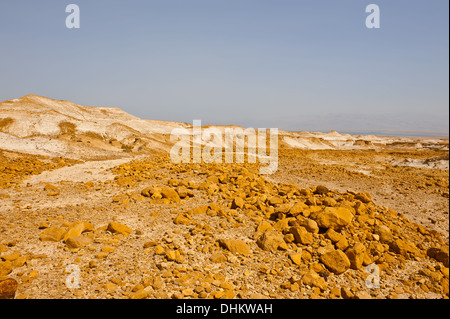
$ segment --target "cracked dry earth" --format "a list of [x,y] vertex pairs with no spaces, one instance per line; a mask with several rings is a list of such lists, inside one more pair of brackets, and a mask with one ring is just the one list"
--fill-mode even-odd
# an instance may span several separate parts
[[[387,164],[394,158],[443,156],[438,152],[310,151],[281,149],[278,172],[270,176],[260,176],[257,164],[173,164],[167,155],[152,155],[110,160],[85,162],[7,152],[1,152],[0,201],[0,278],[15,279],[15,298],[286,298],[325,298],[449,298],[448,187],[448,170],[404,167]],[[378,279],[373,269],[380,271]]]

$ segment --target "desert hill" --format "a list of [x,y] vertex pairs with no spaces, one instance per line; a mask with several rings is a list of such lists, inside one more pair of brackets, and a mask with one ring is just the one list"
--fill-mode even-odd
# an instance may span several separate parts
[[[192,124],[175,122],[141,119],[125,112],[118,107],[95,107],[79,105],[68,101],[57,100],[32,94],[16,99],[0,102],[0,149],[38,155],[59,156],[76,159],[97,159],[105,157],[127,157],[129,152],[140,153],[144,154],[159,151],[168,152],[174,143],[170,138],[171,131],[175,128],[192,129]],[[392,147],[406,147],[410,149],[427,149],[431,148],[448,149],[448,139],[430,138],[366,136],[362,135],[341,134],[334,131],[328,133],[312,132],[291,132],[279,130],[279,145],[283,148],[288,148],[312,150],[323,150],[344,149],[349,150],[382,148],[387,146]],[[233,125],[225,126],[204,125],[203,128],[214,127],[222,131],[228,127],[237,127]],[[202,140],[203,145],[207,142]]]
[[[278,131],[277,171],[268,175],[260,174],[260,163],[175,163],[168,154],[176,142],[169,137],[174,128],[187,134],[194,128],[191,124],[140,119],[117,108],[90,107],[29,94],[21,98],[0,102],[0,298],[216,298],[364,299],[369,298],[449,298],[449,220],[448,139],[341,134],[333,131],[327,133]],[[221,126],[204,125],[201,130],[214,129],[218,132],[244,129],[233,125]],[[218,141],[203,139],[195,145],[203,148],[218,145]],[[371,281],[367,268],[379,271],[379,278]]]

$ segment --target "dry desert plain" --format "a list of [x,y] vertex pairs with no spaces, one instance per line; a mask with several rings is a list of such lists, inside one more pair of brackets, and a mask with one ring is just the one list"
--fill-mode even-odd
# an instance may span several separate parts
[[174,143],[170,138],[171,129],[193,127],[186,123],[143,120],[115,108],[89,107],[29,94],[22,98],[0,102],[0,296],[4,298],[55,299],[86,298],[281,298],[289,299],[449,298],[449,138],[376,136],[330,133],[278,131],[278,169],[274,174],[262,175],[259,170],[260,163],[172,163],[169,153]]

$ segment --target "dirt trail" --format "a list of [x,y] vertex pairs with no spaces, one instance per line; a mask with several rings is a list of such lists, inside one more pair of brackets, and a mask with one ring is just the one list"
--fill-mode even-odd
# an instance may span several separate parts
[[81,182],[85,182],[89,180],[94,181],[99,181],[103,182],[114,178],[114,175],[108,170],[113,167],[126,163],[134,159],[132,158],[123,158],[121,159],[94,161],[88,161],[84,163],[64,167],[51,171],[45,171],[38,175],[32,176],[24,181],[24,183],[28,183],[32,185],[42,183],[58,183],[64,181]]

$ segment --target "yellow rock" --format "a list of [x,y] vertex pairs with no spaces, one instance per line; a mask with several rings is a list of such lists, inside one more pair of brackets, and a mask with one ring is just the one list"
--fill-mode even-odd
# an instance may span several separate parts
[[63,228],[61,228],[54,226],[52,226],[42,231],[42,233],[40,235],[40,240],[43,241],[54,241],[56,242],[62,240],[66,232],[67,231]]
[[12,272],[12,263],[9,261],[0,261],[0,277],[5,276]]
[[148,289],[147,289],[144,288],[132,293],[128,296],[131,299],[145,299],[149,296]]
[[204,205],[202,206],[196,207],[190,210],[189,212],[192,212],[192,214],[204,214],[206,213],[208,209],[208,205]]
[[7,255],[3,255],[2,254],[1,259],[8,261],[13,261],[17,259],[21,256],[19,252],[15,252]]
[[110,293],[114,292],[118,287],[116,284],[112,283],[109,283],[105,284],[105,289]]
[[72,236],[68,238],[67,237],[66,244],[71,248],[81,248],[87,246],[92,242],[92,238],[91,238],[87,236],[79,235],[81,236]]
[[292,216],[296,216],[303,212],[304,211],[308,209],[308,207],[305,203],[301,202],[295,204],[290,208],[289,213]]
[[18,283],[15,279],[9,278],[0,278],[0,299],[14,299],[16,291],[18,287]]
[[313,270],[311,270],[303,276],[301,280],[302,280],[303,284],[307,285],[311,287],[317,287],[322,290],[326,290],[327,288],[327,284],[323,278]]
[[70,226],[68,230],[64,236],[63,240],[65,241],[70,237],[75,237],[79,236],[84,232],[88,231],[92,231],[94,227],[93,226],[91,223],[85,222],[76,222]]
[[274,252],[278,249],[287,249],[287,247],[282,234],[278,233],[277,231],[271,230],[267,230],[256,240],[257,244],[261,249]]
[[245,202],[244,201],[241,197],[235,197],[231,205],[231,209],[242,208],[243,208]]
[[408,258],[408,254],[417,254],[419,251],[415,244],[407,240],[397,239],[392,241],[389,245],[390,249],[396,253],[401,255]]
[[44,229],[49,227],[49,225],[44,221],[43,221],[39,224],[38,228],[40,229]]
[[297,253],[291,253],[293,254],[289,254],[289,257],[294,264],[296,265],[300,265],[302,260],[302,255]]
[[187,186],[181,185],[183,186],[178,186],[176,189],[176,191],[179,197],[182,198],[182,199],[187,197],[188,195],[188,191],[186,187]]
[[225,255],[223,253],[219,252],[218,253],[212,254],[210,258],[211,261],[215,263],[222,263],[227,261],[227,259]]
[[349,208],[343,207],[327,207],[323,210],[318,212],[312,212],[311,217],[313,219],[317,222],[318,226],[324,228],[331,228],[335,230],[339,230],[344,227],[350,224],[353,218],[353,215]]
[[22,256],[18,258],[13,261],[12,264],[14,268],[18,268],[23,266],[26,262],[27,261],[27,257],[26,256]]
[[346,250],[346,254],[351,264],[351,268],[354,269],[358,269],[362,267],[366,251],[366,247],[361,243],[356,243],[354,246]]
[[189,215],[185,213],[180,213],[174,218],[173,222],[178,225],[186,225],[190,224],[192,217]]
[[185,296],[192,296],[194,292],[191,288],[185,288],[187,289],[184,289],[180,292]]
[[333,243],[336,243],[341,239],[342,235],[334,230],[334,229],[331,228],[327,230],[325,234],[326,238],[330,239]]
[[159,245],[157,245],[156,247],[155,245],[154,251],[156,255],[160,255],[164,254],[164,248]]
[[263,221],[259,223],[256,229],[256,232],[263,233],[267,230],[271,230],[273,228],[271,224],[270,223],[266,221]]
[[379,236],[380,241],[384,243],[388,243],[391,242],[393,237],[391,231],[387,226],[383,225],[376,225],[375,228],[375,234]]
[[307,231],[304,227],[300,226],[294,226],[290,228],[290,233],[292,233],[295,239],[296,244],[297,243],[300,243],[306,245],[308,245],[312,243],[313,239],[313,235]]
[[107,246],[102,246],[101,249],[101,251],[106,253],[110,253],[114,252],[115,248],[116,247],[109,246],[105,245]]
[[46,184],[44,188],[45,191],[53,191],[55,192],[60,190],[55,186],[51,184]]
[[249,255],[251,253],[250,249],[247,244],[243,241],[242,240],[228,239],[219,239],[219,245],[227,249],[233,253],[237,253],[245,255]]
[[336,274],[340,274],[346,271],[350,266],[351,265],[349,260],[347,256],[343,251],[339,250],[335,250],[324,253],[320,258],[320,260],[327,268],[329,270]]
[[99,252],[101,253],[97,253],[95,256],[96,258],[101,259],[105,258],[110,254],[106,252]]
[[175,251],[170,249],[167,249],[165,253],[166,255],[167,260],[171,261],[175,261],[180,254],[179,251]]
[[110,222],[108,225],[107,230],[113,233],[117,233],[125,235],[129,235],[133,230],[127,226],[116,222]]
[[174,189],[168,188],[164,188],[161,190],[161,194],[163,199],[166,198],[172,202],[176,203],[180,202],[180,198],[178,194]]

